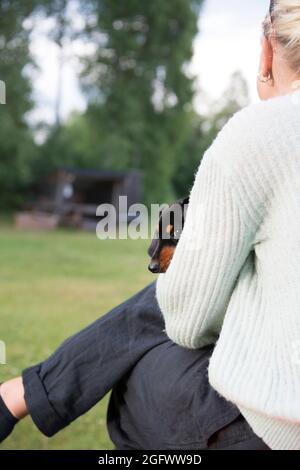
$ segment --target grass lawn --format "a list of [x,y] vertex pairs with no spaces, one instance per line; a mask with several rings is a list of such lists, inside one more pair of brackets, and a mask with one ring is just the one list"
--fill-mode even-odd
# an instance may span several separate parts
[[[5,341],[7,348],[7,365],[0,365],[0,381],[19,375],[23,368],[43,360],[67,337],[94,320],[155,278],[147,270],[147,241],[115,240],[99,241],[93,233],[58,231],[51,233],[24,233],[18,232],[6,225],[0,226],[0,299],[1,317],[0,340]],[[92,410],[53,438],[48,439],[38,432],[28,417],[20,423],[11,437],[2,445],[0,449],[108,449],[112,448],[106,429],[106,398]]]

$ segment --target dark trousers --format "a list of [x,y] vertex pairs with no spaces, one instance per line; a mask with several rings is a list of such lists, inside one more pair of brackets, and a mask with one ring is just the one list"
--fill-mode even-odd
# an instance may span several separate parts
[[153,283],[66,341],[45,361],[24,371],[23,376],[26,403],[30,414],[37,427],[47,436],[53,435],[98,403],[108,391],[112,390],[108,413],[108,427],[111,438],[118,449],[268,449],[265,445],[252,431],[235,406],[227,402],[209,386],[207,376],[207,366],[213,347],[209,347],[196,351],[190,351],[176,345],[169,340],[164,332],[164,324],[155,296],[155,283]]

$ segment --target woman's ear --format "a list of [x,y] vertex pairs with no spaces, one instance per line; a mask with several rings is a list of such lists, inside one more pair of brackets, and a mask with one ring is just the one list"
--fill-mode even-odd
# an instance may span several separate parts
[[262,76],[267,77],[270,73],[272,76],[273,60],[273,48],[270,40],[263,36],[262,41],[262,48],[261,59],[260,72]]
[[257,88],[259,96],[262,100],[268,99],[274,96],[274,88],[273,65],[273,56],[274,58],[273,46],[270,40],[263,36],[261,44],[261,53],[260,66],[258,78],[257,83]]

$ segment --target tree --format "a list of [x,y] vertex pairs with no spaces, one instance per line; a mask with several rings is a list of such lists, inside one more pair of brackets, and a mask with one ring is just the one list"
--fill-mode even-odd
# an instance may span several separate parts
[[213,133],[218,132],[226,123],[231,116],[239,110],[249,104],[249,92],[247,83],[245,79],[240,71],[236,71],[231,76],[229,84],[227,88],[219,100],[212,104],[211,108],[211,125]]
[[7,105],[0,105],[0,206],[5,209],[10,205],[20,202],[20,191],[30,180],[30,162],[35,150],[32,138],[25,120],[25,115],[32,108],[31,93],[31,86],[27,72],[33,64],[29,49],[30,23],[25,21],[33,11],[36,5],[36,1],[9,0],[11,1],[0,0],[0,52],[1,56],[0,67],[0,79],[6,83],[7,95],[6,99]]
[[174,174],[173,181],[174,189],[177,197],[182,197],[187,195],[193,183],[196,172],[204,153],[212,143],[216,136],[232,115],[249,103],[249,95],[247,83],[240,72],[235,72],[232,76],[228,87],[220,98],[210,106],[210,112],[205,116],[200,116],[193,112],[189,116],[189,134],[181,151],[176,163],[176,170]]
[[84,58],[85,69],[81,78],[90,103],[86,116],[95,132],[94,153],[100,166],[115,168],[139,168],[144,171],[147,197],[148,202],[170,200],[173,196],[172,181],[176,157],[183,145],[187,135],[188,107],[193,99],[193,79],[184,71],[192,56],[192,43],[197,31],[197,19],[202,0],[174,0],[170,2],[161,2],[161,0],[128,0],[124,2],[113,2],[109,0],[88,0],[81,3],[83,13],[86,19],[85,35],[94,45],[95,53]]
[[43,168],[48,170],[60,164],[114,168],[118,169],[141,168],[145,176],[147,202],[171,201],[175,196],[182,196],[187,194],[193,182],[195,172],[205,151],[221,128],[233,113],[248,102],[248,92],[246,82],[238,71],[233,75],[228,88],[218,102],[212,103],[208,116],[199,116],[192,110],[193,88],[193,79],[185,74],[186,66],[192,55],[192,42],[197,30],[197,20],[201,1],[178,0],[171,2],[132,0],[125,2],[112,2],[108,0],[89,0],[80,3],[82,14],[85,20],[84,36],[90,44],[94,44],[94,52],[83,57],[84,70],[82,76],[82,84],[89,100],[87,112],[83,115],[73,115],[62,129],[53,129],[43,150]]

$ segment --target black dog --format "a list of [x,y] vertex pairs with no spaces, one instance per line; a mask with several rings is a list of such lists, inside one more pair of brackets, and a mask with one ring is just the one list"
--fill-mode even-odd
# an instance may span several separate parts
[[164,210],[160,214],[158,227],[155,232],[154,237],[148,250],[148,254],[151,258],[148,268],[152,273],[165,273],[169,266],[178,242],[181,235],[185,220],[186,212],[189,201],[188,197],[177,201]]

